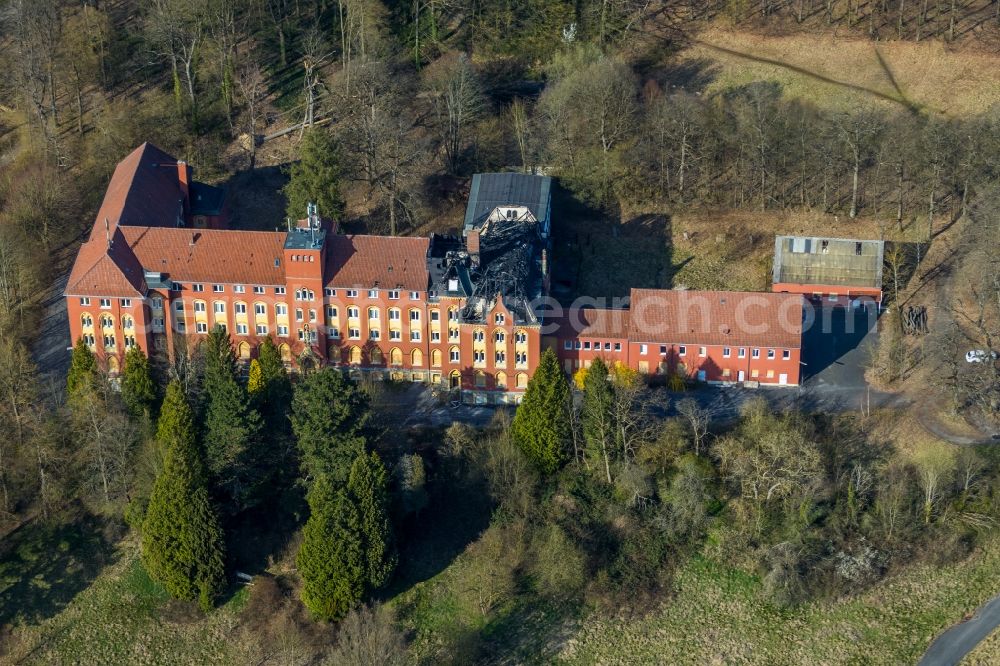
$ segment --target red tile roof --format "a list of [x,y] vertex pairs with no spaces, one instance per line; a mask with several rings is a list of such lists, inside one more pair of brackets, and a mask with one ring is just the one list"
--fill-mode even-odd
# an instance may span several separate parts
[[629,339],[638,342],[718,345],[762,346],[796,348],[801,346],[802,322],[802,296],[795,294],[747,292],[631,289]]
[[326,263],[324,273],[328,285],[336,287],[400,289],[422,291],[427,289],[429,280],[426,261],[429,244],[429,238],[356,235],[331,235],[327,237]]
[[626,339],[628,334],[629,310],[613,309],[580,308],[566,310],[562,316],[555,321],[558,327],[556,335],[561,338],[593,337]]
[[104,220],[108,221],[113,230],[118,224],[127,225],[167,227],[176,227],[178,214],[182,211],[183,194],[178,180],[177,159],[147,142],[138,147],[118,164],[110,181],[91,234],[91,240],[104,236]]
[[126,297],[141,296],[145,291],[143,269],[128,247],[127,242],[118,229],[112,235],[112,243],[109,250],[107,236],[95,238],[83,244],[79,251],[65,289],[65,294],[87,296]]
[[171,280],[236,284],[285,285],[283,262],[285,232],[272,232],[152,227],[121,227],[120,231],[140,263],[146,270],[166,273]]

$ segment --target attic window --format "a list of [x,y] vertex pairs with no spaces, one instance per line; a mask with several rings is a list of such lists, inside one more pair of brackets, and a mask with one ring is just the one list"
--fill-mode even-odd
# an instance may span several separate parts
[[274,266],[276,267],[280,267],[280,258],[277,258],[277,256],[274,260]]
[[862,255],[862,243],[860,242],[856,242],[855,245],[855,253],[858,257]]
[[822,240],[821,243],[821,251],[823,254],[827,254],[829,250],[829,241],[827,240]]

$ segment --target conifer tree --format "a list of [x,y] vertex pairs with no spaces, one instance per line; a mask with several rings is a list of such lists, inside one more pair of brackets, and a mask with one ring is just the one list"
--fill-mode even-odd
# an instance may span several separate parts
[[302,466],[307,475],[314,478],[325,475],[339,488],[346,484],[354,460],[364,449],[365,443],[364,430],[368,416],[368,400],[354,383],[333,368],[325,368],[308,376],[296,386],[292,401],[291,423],[302,458]]
[[142,560],[150,576],[162,584],[175,599],[197,600],[203,610],[209,610],[224,587],[224,538],[210,500],[201,457],[196,441],[194,417],[178,382],[174,381],[168,386],[158,426],[157,437],[165,452],[164,466],[155,482],[142,529]]
[[262,427],[260,415],[251,405],[246,391],[239,381],[236,359],[227,333],[220,327],[215,327],[203,343],[205,369],[203,385],[206,405],[204,427],[206,460],[214,494],[228,514],[236,514],[252,505],[258,500],[262,485],[270,471],[264,461],[263,443],[259,440]]
[[297,557],[297,566],[303,583],[302,592],[303,603],[316,618],[324,620],[335,620],[343,617],[362,599],[365,583],[365,566],[362,546],[361,523],[357,508],[343,490],[335,491],[331,480],[324,475],[314,481],[308,497],[310,515],[303,530],[303,538]]
[[542,355],[538,366],[526,389],[522,404],[518,407],[512,426],[512,434],[515,442],[539,470],[545,474],[551,474],[558,470],[566,458],[565,448],[570,435],[570,428],[568,412],[570,397],[568,384],[559,366],[556,354],[548,348]]
[[247,391],[251,399],[258,400],[263,392],[264,387],[263,377],[260,364],[258,359],[253,359],[250,364],[248,375]]
[[71,398],[82,391],[91,390],[97,377],[97,366],[96,357],[81,337],[73,348],[70,367],[67,377],[67,387],[68,393]]
[[285,434],[289,431],[288,414],[290,407],[292,391],[289,377],[277,347],[269,336],[260,346],[257,362],[260,369],[260,377],[261,391],[254,394],[255,404],[265,421],[268,431],[273,435]]
[[612,480],[611,474],[610,459],[615,431],[613,424],[614,393],[609,377],[609,369],[602,359],[598,358],[593,361],[584,378],[584,394],[582,412],[583,434],[586,445],[586,457],[588,468],[600,468],[600,472],[610,484]]
[[289,171],[290,178],[283,191],[287,199],[287,216],[294,220],[304,218],[307,204],[311,202],[316,204],[321,215],[330,218],[338,218],[343,211],[344,203],[340,187],[343,170],[341,150],[331,133],[326,129],[317,127],[306,131],[300,144],[300,161],[292,165]]
[[397,561],[392,525],[389,516],[388,474],[379,457],[375,452],[357,456],[351,468],[347,490],[359,513],[363,550],[366,584],[369,589],[380,589],[389,581]]
[[133,418],[138,418],[144,415],[150,418],[156,399],[156,385],[153,379],[150,365],[147,357],[137,345],[127,351],[125,358],[125,365],[122,377],[121,388],[122,399]]

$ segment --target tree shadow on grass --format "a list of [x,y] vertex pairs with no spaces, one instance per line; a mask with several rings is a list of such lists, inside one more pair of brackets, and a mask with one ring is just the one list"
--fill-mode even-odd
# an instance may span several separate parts
[[477,663],[485,664],[534,663],[547,663],[553,660],[565,644],[576,632],[581,611],[580,603],[570,601],[559,601],[531,596],[521,598],[482,629]]
[[36,624],[59,613],[78,593],[87,588],[102,570],[114,560],[116,537],[122,526],[118,523],[80,510],[61,520],[33,521],[4,537],[0,550],[0,626],[11,624]]

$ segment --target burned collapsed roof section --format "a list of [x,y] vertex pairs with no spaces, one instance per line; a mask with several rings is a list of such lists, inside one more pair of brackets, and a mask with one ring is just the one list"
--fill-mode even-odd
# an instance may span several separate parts
[[439,295],[465,298],[466,302],[460,313],[460,322],[483,322],[498,298],[502,298],[504,304],[518,323],[539,323],[539,317],[535,309],[535,301],[543,294],[546,256],[546,245],[539,233],[539,225],[532,221],[511,219],[490,222],[480,230],[474,231],[465,240],[451,236],[432,236],[428,264],[432,287]]
[[464,222],[463,234],[467,234],[470,230],[483,227],[491,215],[499,208],[510,207],[527,210],[540,226],[540,234],[545,238],[549,232],[551,205],[551,177],[508,172],[477,174],[473,176]]

